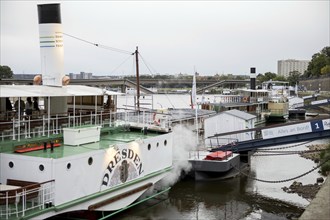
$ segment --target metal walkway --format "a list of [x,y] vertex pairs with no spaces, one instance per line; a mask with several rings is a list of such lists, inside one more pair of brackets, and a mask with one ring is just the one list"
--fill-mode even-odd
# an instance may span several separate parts
[[234,146],[232,145],[226,145],[216,148],[214,148],[210,151],[229,150],[236,152],[249,151],[257,149],[257,148],[273,146],[287,144],[319,139],[330,138],[330,117],[324,117],[320,118],[289,123],[258,128],[250,129],[219,134],[215,135],[214,137],[224,138],[225,137],[233,137],[237,134],[244,133],[249,133],[254,135],[254,139],[248,141],[236,142]]

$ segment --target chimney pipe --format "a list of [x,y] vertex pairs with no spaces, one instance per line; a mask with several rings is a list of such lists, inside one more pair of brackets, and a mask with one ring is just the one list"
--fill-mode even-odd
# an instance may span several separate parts
[[250,70],[250,89],[255,90],[256,88],[256,69],[255,67],[251,67]]
[[61,20],[60,4],[42,4],[38,6],[39,32],[39,36],[41,59],[41,67],[42,79],[43,85],[62,86],[62,80],[64,76],[63,61],[63,38]]

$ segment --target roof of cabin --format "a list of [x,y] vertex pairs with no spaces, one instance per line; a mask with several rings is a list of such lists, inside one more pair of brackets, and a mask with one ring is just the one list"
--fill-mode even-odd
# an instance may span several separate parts
[[59,87],[55,86],[37,85],[0,85],[0,97],[54,97],[77,96],[90,96],[113,95],[119,95],[123,93],[121,93],[110,91],[103,89],[94,87],[79,85],[70,85]]
[[234,109],[226,111],[224,111],[219,113],[219,114],[212,116],[206,120],[213,120],[210,118],[215,117],[217,117],[219,115],[227,114],[232,116],[240,118],[244,120],[250,120],[256,118],[256,116],[245,112]]

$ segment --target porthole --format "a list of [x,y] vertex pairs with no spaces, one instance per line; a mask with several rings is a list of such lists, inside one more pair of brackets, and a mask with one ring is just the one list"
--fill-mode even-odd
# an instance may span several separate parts
[[151,148],[151,144],[148,144],[148,150],[152,149]]
[[167,144],[167,140],[164,141],[164,146],[168,145]]
[[44,171],[44,165],[40,164],[39,166],[39,170],[42,171]]
[[8,165],[9,165],[10,168],[13,168],[14,166],[14,164],[11,160]]
[[67,166],[68,171],[71,167],[71,163],[68,163]]
[[93,158],[91,157],[89,157],[88,162],[89,165],[92,165],[93,161]]
[[159,147],[159,143],[158,141],[156,146]]

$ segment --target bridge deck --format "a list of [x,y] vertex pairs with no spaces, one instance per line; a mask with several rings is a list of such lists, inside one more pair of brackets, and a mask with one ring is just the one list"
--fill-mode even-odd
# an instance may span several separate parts
[[227,137],[231,135],[235,135],[241,133],[253,132],[255,134],[255,138],[247,141],[237,142],[235,146],[227,145],[212,149],[212,151],[225,150],[232,150],[233,152],[248,151],[263,147],[293,143],[300,142],[317,139],[330,138],[330,116],[321,118],[306,120],[299,122],[293,122],[289,123],[258,128],[249,129],[238,131],[229,132],[215,135],[214,137]]

